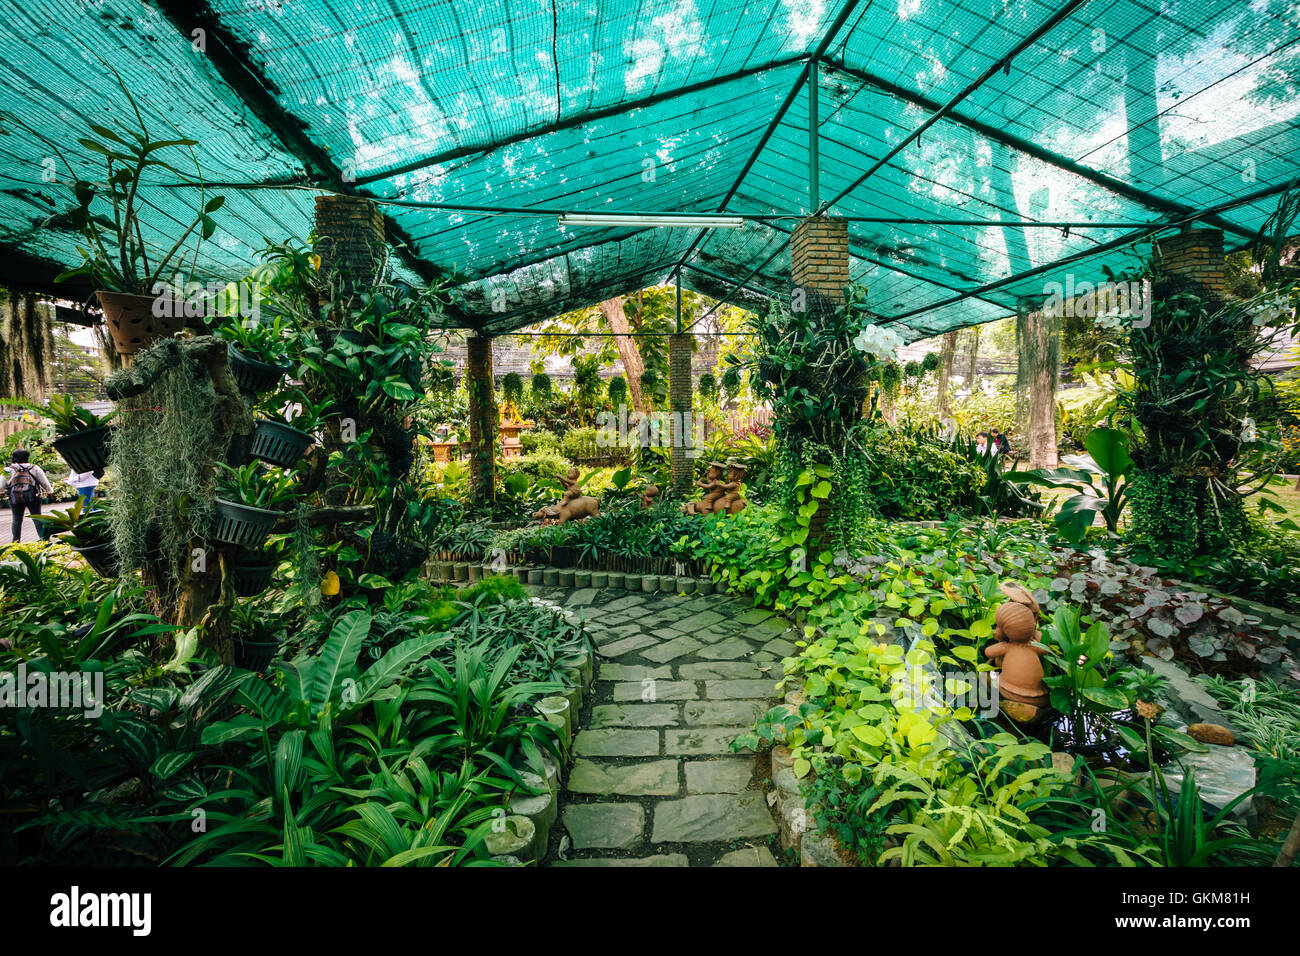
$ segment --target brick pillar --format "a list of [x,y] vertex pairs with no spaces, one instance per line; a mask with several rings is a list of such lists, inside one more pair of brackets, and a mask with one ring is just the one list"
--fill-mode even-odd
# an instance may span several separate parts
[[671,423],[671,471],[674,490],[684,497],[689,496],[693,475],[693,459],[687,455],[692,449],[692,335],[684,333],[669,336],[669,381]]
[[315,222],[318,239],[316,250],[321,258],[320,275],[328,278],[337,267],[345,289],[350,289],[356,280],[367,281],[373,276],[385,253],[386,244],[383,218],[376,203],[366,198],[345,195],[325,194],[315,198]]
[[845,288],[849,283],[849,237],[847,220],[821,216],[806,218],[798,224],[791,238],[789,251],[792,283],[798,289],[803,289],[806,293],[819,292],[838,302],[843,302]]
[[495,435],[497,423],[497,411],[493,386],[491,336],[470,335],[467,342],[468,348],[466,376],[469,395],[470,455],[470,500],[475,503],[486,503],[494,498],[494,483]]
[[1224,250],[1224,239],[1222,231],[1214,229],[1190,229],[1157,240],[1154,256],[1158,268],[1167,276],[1195,281],[1208,289],[1216,299],[1222,299],[1226,288]]

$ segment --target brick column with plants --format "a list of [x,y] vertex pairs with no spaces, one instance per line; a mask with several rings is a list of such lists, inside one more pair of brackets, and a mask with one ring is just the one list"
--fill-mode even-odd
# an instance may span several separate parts
[[1235,475],[1249,416],[1249,359],[1259,338],[1246,309],[1225,302],[1225,267],[1222,231],[1194,228],[1158,240],[1152,253],[1150,325],[1133,324],[1129,338],[1135,384],[1131,397],[1133,415],[1141,427],[1141,441],[1133,455],[1136,467],[1129,486],[1129,538],[1146,560],[1183,563],[1203,555],[1225,552],[1246,533],[1246,518]]
[[685,333],[669,336],[669,380],[671,424],[671,471],[674,490],[684,497],[689,496],[693,474],[693,459],[688,455],[691,451],[692,427],[692,335]]
[[385,255],[386,243],[384,221],[378,206],[371,200],[355,196],[329,194],[315,197],[315,227],[318,238],[314,251],[320,256],[319,275],[332,282],[336,275],[343,288],[351,289],[357,281],[369,279],[380,265]]
[[497,415],[492,372],[492,340],[491,336],[471,335],[467,341],[467,384],[469,396],[470,454],[470,497],[473,502],[483,504],[490,502],[494,495],[494,478],[495,438]]
[[846,286],[850,283],[848,225],[846,220],[821,216],[804,219],[795,229],[790,241],[791,278],[797,297],[801,289],[805,295],[818,292],[837,302],[844,302]]
[[[798,224],[792,235],[789,246],[792,288],[791,311],[832,312],[845,301],[846,289],[850,281],[848,224],[846,220],[822,216],[806,218]],[[833,497],[821,501],[809,524],[809,544],[815,544],[828,541],[827,530],[834,511]]]

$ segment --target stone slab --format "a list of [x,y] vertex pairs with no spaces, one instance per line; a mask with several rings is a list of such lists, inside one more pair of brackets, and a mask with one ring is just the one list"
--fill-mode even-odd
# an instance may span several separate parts
[[712,760],[690,760],[685,762],[686,782],[686,794],[715,793],[738,793],[746,790],[753,775],[754,765],[752,758],[738,757]]
[[641,806],[634,803],[596,803],[592,804],[570,804],[563,809],[563,821],[575,849],[603,848],[608,849],[629,849],[642,843],[645,820],[645,815]]
[[756,700],[729,700],[690,701],[684,705],[683,713],[686,726],[734,726],[750,729],[756,720],[769,709],[766,701]]
[[705,697],[712,699],[771,699],[776,697],[775,680],[760,679],[756,680],[713,680],[705,681]]
[[628,704],[604,704],[594,706],[589,727],[593,729],[622,727],[623,728],[642,728],[672,726],[678,726],[680,721],[679,710],[677,704],[652,703],[632,703]]
[[679,793],[679,760],[662,760],[620,766],[579,759],[573,765],[567,788],[570,792],[606,796],[611,795],[632,796],[673,796]]
[[594,858],[557,861],[550,865],[557,867],[689,867],[688,858],[683,854],[665,854],[663,855],[640,858]]
[[678,676],[683,679],[692,680],[701,680],[759,679],[762,673],[757,665],[748,661],[717,661],[715,662],[693,662],[678,665]]
[[759,847],[747,847],[724,854],[714,865],[720,867],[777,867],[778,863],[769,849],[764,845]]
[[738,794],[716,794],[688,796],[678,800],[660,801],[653,810],[653,827],[651,841],[655,843],[678,843],[723,841],[737,839],[750,839],[776,834],[777,828],[762,793],[753,790]]
[[661,664],[694,653],[703,646],[701,642],[691,637],[682,635],[665,641],[642,651],[643,657]]
[[575,741],[574,750],[576,754],[583,756],[616,757],[639,757],[659,755],[659,732],[654,730],[608,729],[584,729],[578,733]]
[[730,745],[735,738],[745,732],[744,728],[728,727],[697,727],[680,729],[670,728],[665,730],[665,754],[690,756],[703,755],[723,755],[732,753]]
[[615,683],[613,687],[613,701],[618,702],[630,702],[653,703],[676,700],[695,700],[698,696],[695,682],[654,680],[651,686],[642,681],[621,683]]

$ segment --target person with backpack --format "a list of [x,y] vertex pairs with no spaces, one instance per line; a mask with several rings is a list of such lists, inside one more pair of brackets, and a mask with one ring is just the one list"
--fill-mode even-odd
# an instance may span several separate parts
[[[53,495],[53,487],[43,470],[30,462],[30,451],[20,448],[14,451],[11,464],[0,473],[0,492],[7,492],[12,513],[12,542],[17,543],[21,540],[23,515],[25,510],[34,516],[40,515],[42,497]],[[47,537],[43,528],[38,528],[38,533],[42,541]]]

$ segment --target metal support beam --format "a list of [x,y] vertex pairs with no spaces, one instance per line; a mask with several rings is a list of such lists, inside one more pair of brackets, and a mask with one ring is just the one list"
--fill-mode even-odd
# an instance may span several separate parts
[[402,164],[381,172],[359,177],[355,181],[357,186],[364,186],[468,156],[486,154],[516,143],[642,109],[676,98],[702,91],[762,73],[794,65],[804,59],[804,54],[787,57],[759,66],[737,71],[664,92],[629,101],[622,101],[603,108],[576,115],[541,128],[521,132],[486,144],[453,148],[428,157]]
[[[1057,168],[1069,172],[1125,198],[1140,203],[1148,208],[1165,213],[1184,214],[1192,211],[1192,207],[1153,194],[1136,186],[1083,165],[1000,128],[950,110],[944,115],[949,121],[964,126],[981,135]],[[937,101],[834,59],[828,59],[825,64],[831,69],[868,84],[903,101],[930,111],[940,110],[944,106]],[[1262,236],[1218,216],[1203,221],[1246,239],[1257,242]],[[1081,228],[1073,224],[1069,228]]]
[[888,324],[929,312],[1037,275],[1053,271],[1071,263],[1117,248],[1139,242],[1167,229],[1182,227],[1197,221],[1206,222],[1208,218],[1228,209],[1251,204],[1286,191],[1292,184],[1288,182],[1264,188],[1246,196],[1161,222],[1083,251],[987,284],[933,304],[903,313],[888,320]]
[[[365,196],[353,183],[348,183],[328,152],[310,138],[302,121],[282,107],[276,98],[280,90],[254,65],[259,61],[250,48],[231,35],[209,3],[190,4],[173,0],[156,0],[156,5],[189,45],[194,28],[203,28],[208,41],[207,58],[220,77],[249,109],[276,137],[284,148],[302,162],[309,175],[319,184],[344,194]],[[385,231],[394,253],[426,282],[447,278],[444,270],[416,255],[411,237],[393,220],[385,216]],[[472,324],[470,319],[449,306],[448,314],[455,321]]]
[[809,64],[808,76],[809,120],[808,118],[810,212],[814,213],[820,209],[820,192],[819,183],[820,177],[819,134],[819,77],[818,60],[814,57]]
[[[723,213],[740,188],[743,182],[797,97],[811,70],[812,64],[821,58],[830,44],[858,5],[861,0],[846,0],[817,46],[807,60],[791,88],[717,209],[717,213]],[[678,263],[678,268],[684,266],[709,230],[700,230]]]
[[1068,0],[1046,20],[1015,45],[1008,53],[991,65],[978,77],[936,111],[885,155],[871,166],[849,186],[832,199],[815,209],[815,214],[820,214],[860,186],[893,158],[914,142],[928,129],[1000,71],[1009,71],[1013,59],[1047,33],[1087,1],[1085,0]]

